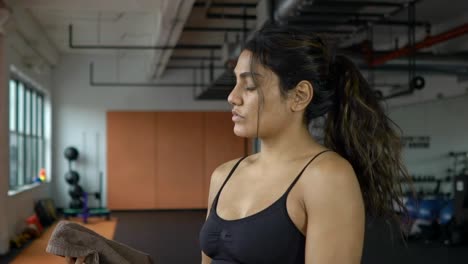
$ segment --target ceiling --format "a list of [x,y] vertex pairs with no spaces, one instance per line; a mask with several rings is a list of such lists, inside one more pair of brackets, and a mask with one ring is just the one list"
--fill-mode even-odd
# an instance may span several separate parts
[[[59,54],[110,54],[118,52],[147,52],[153,66],[151,70],[154,78],[160,77],[166,68],[200,68],[201,64],[208,65],[212,58],[214,68],[223,68],[224,64],[221,47],[225,42],[239,42],[258,26],[258,14],[262,13],[261,7],[264,1],[253,0],[95,0],[5,0],[14,9],[20,9],[30,15],[32,21],[36,21],[44,36]],[[277,8],[286,3],[293,3],[288,16],[281,17],[281,22],[300,26],[310,31],[321,32],[337,42],[339,48],[364,62],[364,57],[362,53],[363,42],[370,38],[369,31],[373,34],[373,46],[376,54],[384,54],[406,45],[408,29],[408,4],[413,0],[275,0]],[[468,23],[468,0],[451,0],[449,5],[441,0],[415,0],[416,42],[422,41],[428,34],[435,35]],[[451,57],[452,66],[459,66],[460,60],[466,60],[468,52],[468,33],[460,37],[417,51],[430,61],[443,60]],[[115,49],[116,46],[138,47],[147,46],[159,46],[167,49]],[[228,85],[233,79],[226,72],[218,83]],[[70,33],[72,33],[74,45],[82,48],[70,48]],[[106,49],[92,49],[88,46],[111,46]],[[384,65],[399,62],[394,60]],[[71,32],[69,25],[74,25]],[[219,92],[223,97],[226,92]]]

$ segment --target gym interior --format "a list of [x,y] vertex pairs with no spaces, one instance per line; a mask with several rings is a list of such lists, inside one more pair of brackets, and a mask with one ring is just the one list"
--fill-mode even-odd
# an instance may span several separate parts
[[[64,259],[45,253],[47,238],[57,221],[64,218],[88,225],[104,236],[150,254],[156,263],[171,264],[200,263],[199,231],[205,219],[211,172],[223,162],[261,151],[261,144],[255,140],[234,136],[231,109],[226,99],[236,82],[232,69],[243,45],[252,35],[254,31],[270,21],[295,25],[324,35],[341,53],[350,57],[359,67],[392,120],[402,129],[402,157],[412,178],[412,190],[408,181],[403,182],[402,199],[409,213],[407,229],[401,235],[394,224],[378,218],[367,218],[362,263],[468,263],[468,134],[468,0],[408,0],[141,0],[63,1],[0,0],[0,263],[63,263]],[[321,130],[319,124],[310,127],[311,133]]]

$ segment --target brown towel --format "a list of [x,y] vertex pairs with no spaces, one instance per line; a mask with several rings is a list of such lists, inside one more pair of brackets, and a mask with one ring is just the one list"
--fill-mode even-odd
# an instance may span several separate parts
[[66,221],[60,221],[54,230],[46,248],[46,252],[60,256],[66,256],[76,258],[86,256],[85,261],[86,264],[149,264],[154,263],[149,255],[112,240],[109,240],[94,232],[78,224]]

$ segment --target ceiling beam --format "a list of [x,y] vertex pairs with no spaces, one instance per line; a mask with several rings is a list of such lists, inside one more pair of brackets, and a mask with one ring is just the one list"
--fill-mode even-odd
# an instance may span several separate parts
[[58,64],[60,57],[58,50],[53,43],[48,37],[46,33],[38,24],[31,15],[29,11],[15,5],[9,5],[12,11],[12,17],[11,15],[12,24],[11,28],[34,53],[48,64],[51,66],[55,66]]

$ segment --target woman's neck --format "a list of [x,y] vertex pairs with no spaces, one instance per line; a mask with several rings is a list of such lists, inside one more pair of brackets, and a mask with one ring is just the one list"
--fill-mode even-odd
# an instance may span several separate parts
[[301,126],[301,127],[285,129],[276,135],[274,136],[260,139],[261,143],[261,148],[259,154],[259,161],[270,164],[273,162],[285,162],[297,160],[323,147],[316,142],[314,138],[310,134],[306,126]]

